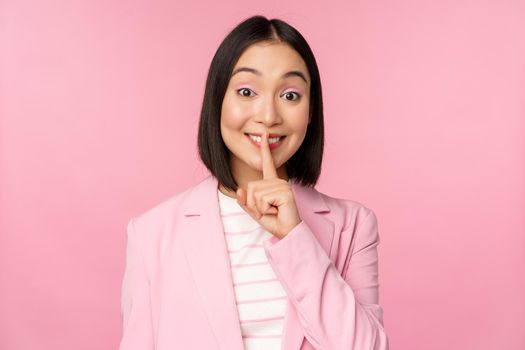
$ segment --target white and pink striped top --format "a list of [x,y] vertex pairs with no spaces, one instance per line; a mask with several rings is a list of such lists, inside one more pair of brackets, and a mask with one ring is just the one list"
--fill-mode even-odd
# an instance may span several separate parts
[[241,207],[234,198],[227,196],[218,190],[219,205],[224,232],[230,260],[232,277],[241,329],[245,350],[280,350],[286,304],[286,293],[268,261],[264,251],[263,242],[274,236],[266,231],[248,214]]

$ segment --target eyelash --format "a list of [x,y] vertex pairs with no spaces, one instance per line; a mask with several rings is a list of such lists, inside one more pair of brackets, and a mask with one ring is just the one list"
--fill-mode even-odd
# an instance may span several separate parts
[[[288,91],[290,92],[286,92],[284,95],[291,93],[297,95],[297,98],[294,100],[287,100],[290,101],[298,101],[301,97],[302,95],[298,93],[293,91]],[[238,93],[243,90],[248,90],[254,92],[251,89],[247,88],[241,88],[237,90],[237,94]],[[241,94],[239,95],[242,97],[253,97],[251,96],[245,96]]]

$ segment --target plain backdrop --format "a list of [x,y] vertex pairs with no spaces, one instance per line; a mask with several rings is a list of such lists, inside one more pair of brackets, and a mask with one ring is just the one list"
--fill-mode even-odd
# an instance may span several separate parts
[[254,14],[280,18],[292,24],[307,38],[318,60],[324,92],[326,144],[322,173],[317,189],[329,195],[358,201],[377,212],[380,233],[379,262],[380,301],[392,350],[440,349],[517,350],[525,348],[525,1],[313,1],[216,1],[1,0],[0,7],[0,349],[16,350],[117,349],[121,334],[120,291],[124,266],[127,220],[204,178],[208,173],[197,157],[196,133],[206,77],[212,56],[225,35],[240,21]]

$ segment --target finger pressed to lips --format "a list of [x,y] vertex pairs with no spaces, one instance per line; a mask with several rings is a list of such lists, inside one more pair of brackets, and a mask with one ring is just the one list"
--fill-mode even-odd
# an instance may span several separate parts
[[262,165],[263,175],[263,179],[270,179],[278,177],[273,160],[273,159],[268,141],[268,134],[266,133],[262,136],[261,143]]

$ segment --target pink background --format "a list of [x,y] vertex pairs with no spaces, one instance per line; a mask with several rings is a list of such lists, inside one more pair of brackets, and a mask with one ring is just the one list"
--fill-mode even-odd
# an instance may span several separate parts
[[256,13],[281,18],[296,26],[307,38],[317,58],[323,83],[326,131],[326,153],[318,189],[328,194],[360,201],[377,212],[380,228],[380,299],[392,349],[497,349],[516,350],[525,348],[525,70],[525,3],[521,1],[356,1],[336,3],[313,1],[260,2],[143,1],[51,1],[4,0],[0,5],[0,349],[116,349],[121,336],[120,289],[125,257],[125,230],[128,219],[207,176],[196,155],[197,126],[207,70],[219,42],[241,20]]

